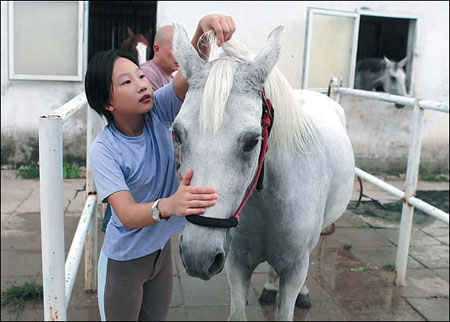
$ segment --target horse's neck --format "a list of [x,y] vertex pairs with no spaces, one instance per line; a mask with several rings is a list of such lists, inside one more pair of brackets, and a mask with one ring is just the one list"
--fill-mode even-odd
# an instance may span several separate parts
[[138,57],[139,65],[140,65],[146,61],[146,57],[147,45],[143,44],[142,42],[138,42],[136,46],[136,49],[138,53]]

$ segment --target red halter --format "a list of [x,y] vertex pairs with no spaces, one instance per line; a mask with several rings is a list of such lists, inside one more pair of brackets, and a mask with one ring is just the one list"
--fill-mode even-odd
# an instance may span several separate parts
[[249,199],[253,192],[259,180],[259,178],[263,169],[264,161],[268,148],[269,130],[271,126],[273,118],[271,101],[266,97],[265,93],[265,89],[263,87],[263,98],[265,102],[263,105],[263,114],[261,124],[263,127],[262,133],[263,141],[263,145],[260,153],[258,165],[258,169],[250,189],[233,217],[239,222],[240,217],[239,216],[241,211]]

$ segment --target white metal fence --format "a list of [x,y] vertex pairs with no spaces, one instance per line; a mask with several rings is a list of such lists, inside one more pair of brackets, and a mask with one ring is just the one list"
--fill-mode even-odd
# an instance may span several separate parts
[[330,84],[330,94],[339,104],[341,95],[350,95],[364,98],[384,101],[407,106],[413,106],[412,129],[407,166],[406,181],[406,189],[403,191],[389,184],[358,168],[355,168],[355,174],[365,180],[396,197],[403,200],[403,204],[400,227],[396,261],[396,271],[395,284],[399,286],[405,285],[406,271],[410,240],[413,220],[414,208],[415,207],[449,225],[449,214],[415,197],[417,185],[422,141],[422,137],[424,114],[425,109],[449,113],[449,109],[448,105],[438,102],[388,94],[384,93],[372,92],[339,87],[336,77],[332,77]]
[[101,119],[92,109],[87,108],[87,130],[86,201],[66,260],[64,259],[65,251],[63,180],[63,125],[76,111],[87,107],[87,99],[83,92],[49,115],[42,115],[39,119],[39,146],[41,231],[42,249],[44,320],[67,320],[67,309],[83,252],[83,243],[85,252],[85,289],[95,291],[97,287],[96,269],[97,265],[97,220],[96,211],[97,197],[91,171],[89,165],[88,149],[101,129]]

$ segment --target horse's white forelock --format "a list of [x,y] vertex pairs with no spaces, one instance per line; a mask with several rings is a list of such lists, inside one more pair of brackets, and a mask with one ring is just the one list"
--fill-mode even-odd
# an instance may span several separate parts
[[233,72],[231,62],[227,60],[218,60],[212,67],[206,82],[200,107],[199,118],[201,130],[209,130],[216,133],[222,123],[225,110],[225,107],[233,85]]
[[[316,141],[313,128],[299,101],[295,97],[291,87],[278,68],[274,67],[267,77],[264,85],[266,96],[271,101],[275,111],[274,122],[270,136],[268,153],[279,149],[284,152],[291,152],[310,153]],[[216,134],[223,121],[225,107],[233,85],[233,61],[245,62],[252,59],[246,47],[234,38],[226,42],[222,48],[223,52],[218,59],[214,61],[205,85],[199,116],[200,126],[203,131],[211,130]],[[209,43],[213,47],[216,42],[214,34],[210,32],[204,35]]]

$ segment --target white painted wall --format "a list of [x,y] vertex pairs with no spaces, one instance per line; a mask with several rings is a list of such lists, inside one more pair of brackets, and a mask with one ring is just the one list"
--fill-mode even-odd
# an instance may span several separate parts
[[[440,2],[350,1],[286,1],[266,2],[248,1],[206,2],[163,1],[158,3],[157,27],[176,22],[183,25],[190,36],[194,34],[199,19],[208,14],[218,13],[232,16],[237,26],[235,36],[256,53],[261,49],[270,31],[280,24],[284,25],[282,40],[282,52],[277,66],[281,69],[293,88],[301,88],[307,8],[312,7],[338,10],[353,11],[363,7],[372,11],[391,15],[400,14],[417,17],[417,36],[415,50],[413,96],[449,103],[449,2]],[[411,108],[396,109],[392,104],[344,97],[342,103],[347,115],[347,128],[357,159],[357,165],[371,169],[382,170],[405,168],[410,138]],[[426,111],[422,155],[422,165],[432,168],[437,167],[448,171],[449,123],[448,114]]]
[[[278,65],[294,88],[301,88],[307,7],[313,7],[351,11],[368,6],[372,11],[393,14],[405,14],[417,17],[417,38],[415,52],[413,96],[444,102],[448,104],[449,99],[449,13],[448,2],[385,2],[377,1],[369,2],[357,1],[353,2],[285,1],[256,2],[252,1],[202,2],[188,1],[184,2],[160,1],[158,4],[157,27],[175,22],[184,26],[191,37],[200,18],[208,14],[218,13],[232,16],[236,22],[237,30],[235,36],[256,53],[261,49],[267,36],[276,26],[283,24],[285,28],[282,40],[282,51]],[[370,101],[360,101],[353,99],[343,99],[342,104],[346,110],[349,135],[352,141],[357,159],[369,168],[387,169],[398,166],[405,167],[410,133],[410,109],[396,110],[392,105]],[[7,5],[3,0],[1,7],[1,113],[2,155],[4,147],[3,138],[7,136],[19,139],[25,133],[37,135],[38,117],[55,109],[84,90],[84,84],[80,82],[30,81],[8,80],[7,23]],[[448,170],[449,123],[448,114],[427,111],[425,119],[424,143],[422,161],[425,166],[442,168]],[[85,115],[80,115],[66,125],[66,137],[81,137],[85,122]],[[86,147],[80,146],[80,154],[84,153]]]
[[[1,8],[1,123],[2,147],[2,161],[4,157],[4,152],[13,149],[12,162],[27,162],[35,148],[38,130],[38,119],[40,115],[49,113],[77,95],[84,90],[84,82],[60,81],[9,80],[8,61],[8,36],[7,1],[1,1]],[[65,147],[66,154],[72,153],[78,157],[82,157],[85,152],[85,131],[86,117],[84,112],[78,113],[64,125]]]
[[311,7],[350,11],[354,11],[359,8],[369,7],[372,11],[393,14],[407,14],[418,18],[415,77],[415,89],[420,96],[429,97],[441,101],[448,101],[448,54],[449,50],[448,41],[449,32],[448,23],[449,19],[448,2],[414,2],[354,1],[349,2],[341,1],[223,1],[160,1],[158,4],[157,27],[174,22],[182,24],[191,37],[194,33],[199,19],[208,14],[218,13],[232,16],[237,26],[235,36],[255,52],[261,49],[268,34],[278,25],[285,25],[282,40],[282,51],[278,65],[288,79],[292,87],[300,89],[302,72],[307,8]]

